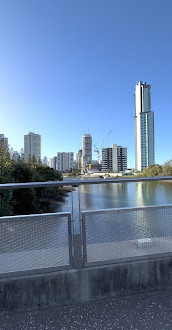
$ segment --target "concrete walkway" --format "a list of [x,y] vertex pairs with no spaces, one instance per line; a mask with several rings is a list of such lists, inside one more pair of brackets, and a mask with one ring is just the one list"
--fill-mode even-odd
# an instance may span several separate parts
[[168,290],[164,291],[133,295],[108,299],[91,303],[79,305],[66,306],[25,313],[21,313],[0,317],[0,330],[71,330],[85,330],[89,329],[94,330],[111,330],[115,329],[126,330],[148,330],[146,329],[159,330],[172,329],[172,290]]

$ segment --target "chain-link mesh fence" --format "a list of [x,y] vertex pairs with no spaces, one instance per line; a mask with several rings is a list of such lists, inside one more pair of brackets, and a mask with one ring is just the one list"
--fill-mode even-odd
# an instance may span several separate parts
[[6,217],[0,218],[0,274],[23,271],[43,270],[53,268],[58,269],[58,267],[62,268],[71,267],[72,263],[72,245],[71,222],[71,213],[55,213],[53,214],[45,214],[24,216]]
[[94,262],[98,263],[107,262],[109,263],[113,260],[125,259],[129,258],[162,254],[172,252],[172,205],[166,206],[159,206],[136,208],[114,209],[109,210],[87,211],[82,211],[82,222],[83,240],[84,258],[85,264]]

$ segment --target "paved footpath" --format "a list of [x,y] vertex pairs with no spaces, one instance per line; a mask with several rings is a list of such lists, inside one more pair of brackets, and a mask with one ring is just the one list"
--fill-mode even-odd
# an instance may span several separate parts
[[164,291],[142,294],[112,298],[90,303],[47,309],[37,311],[12,314],[7,316],[0,317],[0,330],[69,330],[79,329],[82,330],[91,329],[104,330],[108,329],[135,330],[149,329],[158,330],[172,329],[172,289]]

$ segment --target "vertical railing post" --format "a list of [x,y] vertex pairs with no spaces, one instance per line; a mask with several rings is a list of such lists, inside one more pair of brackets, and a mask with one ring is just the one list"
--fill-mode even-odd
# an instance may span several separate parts
[[71,267],[75,266],[73,264],[73,260],[72,245],[72,235],[71,220],[71,215],[72,214],[68,215],[68,234],[69,250],[69,263]]
[[[78,189],[78,195],[77,193],[78,201],[78,212],[74,211],[74,202],[73,193],[71,197],[72,205],[72,213],[73,231],[73,267],[76,269],[80,269],[83,267],[82,248],[81,229],[81,220],[80,201],[80,197],[79,186]],[[76,198],[75,201],[76,203]]]
[[82,213],[82,239],[83,243],[82,241],[83,245],[83,268],[87,262],[87,249],[86,234],[86,227],[85,218],[85,214]]

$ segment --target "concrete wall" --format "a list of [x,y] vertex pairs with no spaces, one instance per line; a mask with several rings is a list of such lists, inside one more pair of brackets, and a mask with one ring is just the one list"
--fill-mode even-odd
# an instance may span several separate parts
[[172,258],[167,257],[165,258],[151,259],[96,267],[92,267],[79,270],[72,270],[43,274],[32,275],[0,279],[0,314],[3,314],[16,311],[23,311],[69,304],[79,303],[111,297],[124,294],[130,294],[153,291],[165,289],[172,287]]

